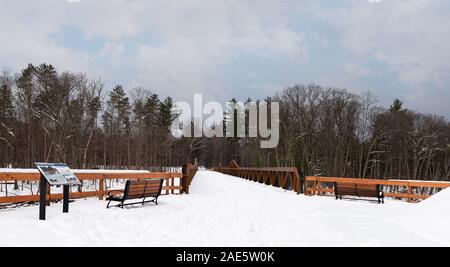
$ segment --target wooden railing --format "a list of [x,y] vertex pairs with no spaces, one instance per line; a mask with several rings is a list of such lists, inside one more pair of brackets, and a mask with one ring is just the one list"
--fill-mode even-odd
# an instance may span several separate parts
[[352,178],[322,177],[308,176],[306,179],[306,187],[305,194],[310,195],[319,195],[334,194],[334,182],[346,183],[365,184],[379,185],[383,186],[383,190],[386,197],[390,197],[400,199],[404,199],[409,202],[413,202],[426,199],[443,189],[450,187],[450,182],[426,181],[415,181],[393,180],[370,179]]
[[[84,171],[75,172],[75,174],[80,181],[94,180],[98,182],[98,190],[85,192],[82,192],[83,187],[81,185],[79,192],[70,192],[70,198],[76,198],[97,197],[102,200],[111,190],[106,190],[106,180],[113,180],[126,179],[133,180],[140,180],[156,178],[164,179],[163,193],[168,194],[181,194],[183,191],[183,180],[184,178],[182,173],[161,173],[139,172],[129,172],[125,171],[121,172],[106,172],[96,171],[91,173]],[[21,181],[30,182],[39,182],[40,174],[34,170],[28,170],[25,172],[0,172],[0,182],[17,182]],[[15,203],[34,202],[39,201],[39,195],[21,195],[19,196],[6,196],[0,197],[0,204],[11,203]],[[63,198],[63,194],[51,194],[50,190],[48,190],[47,200],[50,201],[59,200]]]
[[302,192],[301,178],[297,168],[290,168],[286,167],[276,168],[247,168],[239,167],[233,160],[228,167],[217,167],[212,170],[214,171],[221,172],[221,173],[238,177],[248,180],[278,187],[288,190],[292,190],[298,193]]

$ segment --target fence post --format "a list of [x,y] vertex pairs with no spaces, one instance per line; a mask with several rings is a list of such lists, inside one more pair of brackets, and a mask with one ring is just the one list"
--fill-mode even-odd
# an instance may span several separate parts
[[105,194],[104,189],[105,191],[105,174],[104,176],[103,174],[102,179],[99,180],[99,200],[103,200]]
[[50,206],[51,200],[51,188],[49,183],[46,183],[46,206]]
[[411,203],[413,201],[412,198],[409,197],[411,196],[413,192],[412,193],[412,188],[408,183],[407,192],[408,196],[407,198],[407,202]]
[[182,178],[183,189],[183,193],[189,194],[189,168],[188,164],[184,164],[182,167],[183,179]]
[[316,183],[315,187],[316,185],[316,191],[317,189],[316,194],[317,195],[321,195],[320,189],[321,187],[321,182],[316,180],[315,183]]

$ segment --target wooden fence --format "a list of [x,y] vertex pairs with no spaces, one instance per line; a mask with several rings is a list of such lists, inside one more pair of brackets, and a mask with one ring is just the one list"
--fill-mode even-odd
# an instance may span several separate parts
[[[164,179],[165,181],[162,189],[164,194],[181,194],[183,191],[183,182],[184,178],[182,173],[161,173],[139,172],[129,172],[125,171],[121,172],[106,172],[97,171],[89,173],[84,171],[80,172],[75,171],[75,174],[80,181],[92,180],[98,182],[98,188],[94,191],[83,192],[83,187],[81,186],[78,192],[70,192],[70,199],[92,197],[98,197],[101,201],[111,190],[106,190],[106,181],[109,180],[127,179],[134,180],[140,180],[156,178]],[[0,183],[3,182],[12,183],[21,181],[30,182],[39,182],[40,178],[40,175],[38,171],[30,170],[25,172],[0,172]],[[39,201],[39,194],[34,195],[6,196],[0,198],[0,204],[11,203],[18,203],[35,202]],[[63,194],[51,194],[50,190],[48,190],[47,200],[50,201],[59,200],[63,198]]]
[[383,186],[383,190],[386,197],[390,197],[398,199],[406,199],[409,203],[426,199],[443,189],[450,187],[450,182],[424,181],[415,181],[393,180],[370,179],[352,178],[322,177],[308,176],[306,179],[306,185],[305,194],[310,195],[321,195],[334,194],[334,182],[347,183],[366,184],[379,185]]
[[212,169],[215,171],[252,181],[274,186],[275,187],[280,187],[287,190],[293,190],[298,193],[302,193],[302,186],[301,177],[297,168],[290,168],[286,167],[276,168],[251,168],[239,167],[235,161],[232,161],[228,167],[219,167]]

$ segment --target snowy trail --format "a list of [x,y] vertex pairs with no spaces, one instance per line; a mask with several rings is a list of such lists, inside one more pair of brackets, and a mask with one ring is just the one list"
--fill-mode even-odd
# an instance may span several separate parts
[[148,205],[144,207],[138,206],[123,209],[105,209],[106,202],[93,199],[79,200],[71,204],[70,214],[61,214],[61,204],[53,204],[48,210],[48,221],[42,222],[37,220],[38,206],[12,210],[0,211],[0,246],[17,246],[21,245],[34,246],[423,246],[450,245],[450,241],[439,243],[417,234],[419,230],[409,231],[409,222],[413,220],[410,216],[415,209],[414,205],[388,200],[386,205],[381,205],[358,201],[336,201],[332,198],[299,196],[294,193],[210,171],[199,171],[193,181],[189,195],[161,197],[159,206]]

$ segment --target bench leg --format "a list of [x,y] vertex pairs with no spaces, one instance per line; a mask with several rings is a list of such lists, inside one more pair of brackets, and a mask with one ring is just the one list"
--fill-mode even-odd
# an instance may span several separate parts
[[[146,201],[145,202],[146,198],[143,199],[141,203],[143,204],[141,205],[145,205],[145,203],[149,203],[152,202],[156,204],[157,206],[158,204],[157,199],[159,198],[157,197],[155,198],[151,199],[153,200]],[[134,203],[136,204],[140,203],[138,202],[139,203]]]
[[108,209],[112,207],[118,207],[123,209],[124,203],[122,202],[117,205],[111,206],[111,204],[112,200],[111,199],[108,203],[106,208]]

